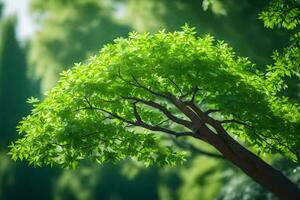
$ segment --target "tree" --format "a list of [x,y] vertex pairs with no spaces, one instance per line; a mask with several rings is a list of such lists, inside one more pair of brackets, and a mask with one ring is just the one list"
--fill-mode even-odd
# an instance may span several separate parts
[[71,70],[64,71],[57,86],[48,92],[45,99],[41,102],[33,98],[28,101],[34,105],[33,112],[22,121],[18,127],[20,133],[27,134],[11,145],[12,159],[23,158],[36,165],[45,164],[49,165],[58,164],[64,167],[76,167],[81,159],[89,158],[99,162],[114,161],[130,157],[148,164],[156,163],[160,165],[174,164],[184,158],[183,154],[169,146],[163,147],[156,142],[158,131],[173,137],[189,137],[206,142],[214,147],[226,158],[236,165],[254,180],[268,189],[281,198],[295,199],[299,198],[300,190],[288,179],[238,142],[229,134],[234,134],[247,144],[260,152],[268,153],[281,152],[296,161],[300,139],[296,133],[300,126],[300,115],[297,103],[290,102],[287,98],[276,95],[279,87],[258,70],[247,58],[237,56],[227,44],[221,41],[214,41],[212,36],[196,37],[194,29],[184,25],[183,31],[170,33],[160,32],[154,35],[131,33],[128,39],[120,38],[116,39],[114,44],[107,45],[101,50],[99,55],[93,57],[86,63],[78,64]]
[[[1,38],[0,47],[0,107],[1,111],[0,116],[0,129],[2,133],[1,138],[0,147],[2,150],[7,148],[7,146],[14,137],[15,139],[15,134],[11,134],[15,131],[16,124],[17,125],[19,120],[24,116],[28,110],[25,103],[28,92],[28,82],[26,79],[26,61],[24,53],[20,47],[15,37],[15,18],[9,18],[1,20],[1,31],[0,36]],[[14,105],[14,110],[9,106],[6,105]],[[18,80],[17,82],[14,80]]]
[[[31,0],[31,12],[39,28],[30,42],[28,56],[30,72],[40,79],[42,92],[52,87],[57,81],[59,72],[64,69],[72,67],[73,63],[85,59],[92,54],[96,54],[101,47],[118,36],[126,36],[130,30],[145,31],[154,33],[163,28],[169,31],[178,30],[180,26],[186,22],[196,27],[199,34],[208,33],[229,43],[239,55],[245,55],[262,68],[271,61],[269,54],[275,49],[279,49],[286,45],[286,36],[283,31],[268,31],[256,17],[267,4],[269,0],[257,0],[247,1],[233,0],[221,1],[214,0],[214,4],[205,11],[201,10],[201,0],[183,0],[164,1],[148,0],[144,1],[128,0],[107,1],[91,0],[86,1],[78,0],[68,1],[52,0],[46,2],[42,0]],[[195,153],[183,165],[179,165],[177,171],[170,176],[179,177],[182,181],[179,187],[171,189],[170,185],[165,186],[173,199],[177,198],[184,199],[199,199],[199,195],[204,199],[214,198],[205,194],[209,193],[216,194],[220,189],[216,188],[211,192],[212,185],[222,185],[223,179],[216,180],[212,177],[219,177],[225,170],[211,171],[214,175],[200,182],[197,180],[205,178],[200,173],[207,174],[204,166],[199,167],[196,156],[201,158],[203,154]],[[90,190],[92,196],[97,199],[96,191],[102,191],[100,187],[94,188],[84,187]],[[194,173],[185,177],[182,172],[186,168]],[[165,168],[156,168],[160,176],[166,173]],[[207,147],[201,144],[192,143],[205,151]],[[82,194],[78,188],[74,188],[70,193]],[[80,175],[80,168],[71,174],[76,179],[75,175]],[[93,175],[102,176],[98,171],[91,167],[94,171]],[[53,188],[60,187],[59,183],[53,182]],[[63,186],[60,191],[66,191],[69,187]],[[113,185],[117,185],[119,181],[111,177],[114,181]],[[74,181],[67,181],[66,184],[75,185]],[[158,185],[162,185],[161,179],[157,179]],[[220,162],[215,161],[215,165],[220,167]],[[101,165],[101,169],[106,171],[105,165]],[[63,170],[62,173],[69,174],[68,170]],[[227,166],[228,162],[224,161],[222,164]],[[120,172],[124,165],[119,165]],[[190,197],[185,195],[188,190]],[[145,197],[150,195],[144,193]],[[217,10],[221,7],[221,12]],[[159,198],[168,199],[161,196]]]
[[[107,46],[100,55],[84,65],[64,74],[58,86],[50,92],[44,102],[36,105],[31,116],[22,122],[20,129],[24,129],[27,134],[26,138],[18,141],[12,149],[12,154],[21,158],[25,157],[36,164],[44,163],[49,164],[57,163],[66,166],[77,165],[77,161],[85,157],[93,158],[100,162],[104,160],[120,159],[127,156],[132,156],[147,163],[156,162],[162,164],[171,163],[183,157],[169,148],[165,151],[153,142],[153,136],[137,134],[142,131],[132,127],[136,126],[155,131],[159,131],[178,136],[188,135],[204,141],[214,146],[226,157],[243,170],[255,180],[268,188],[283,198],[289,198],[289,192],[296,195],[298,190],[295,186],[276,171],[234,141],[227,132],[238,135],[240,139],[260,152],[283,152],[293,160],[297,160],[298,155],[299,137],[295,134],[299,124],[299,105],[278,94],[282,88],[283,78],[278,81],[268,77],[274,72],[269,69],[267,74],[262,74],[248,60],[233,55],[233,51],[221,42],[212,43],[211,37],[197,38],[193,35],[193,31],[186,26],[184,31],[171,34],[161,33],[153,36],[132,34],[129,40],[121,39],[117,40],[116,44]],[[104,143],[108,148],[99,147],[98,141]],[[205,113],[204,109],[211,111],[221,111],[216,113]],[[275,180],[280,180],[280,186],[274,186]],[[118,135],[109,134],[113,129]],[[185,133],[186,129],[191,129],[190,133]],[[40,141],[35,146],[32,141]],[[289,69],[283,69],[285,75]],[[141,139],[141,145],[135,141]],[[254,170],[258,170],[258,174],[253,174]],[[97,135],[99,129],[104,130]],[[100,135],[107,131],[108,135]],[[250,166],[254,162],[258,166]],[[37,100],[31,99],[32,104]],[[185,134],[179,132],[180,128]],[[197,73],[202,75],[196,77]],[[35,130],[31,129],[32,124]]]

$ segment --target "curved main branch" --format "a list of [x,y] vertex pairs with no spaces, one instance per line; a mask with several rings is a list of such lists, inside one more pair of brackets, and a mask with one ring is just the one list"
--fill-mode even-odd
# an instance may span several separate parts
[[146,105],[156,109],[160,111],[169,119],[174,122],[178,124],[182,125],[191,130],[194,130],[194,127],[192,122],[179,118],[175,116],[165,107],[155,102],[150,100],[150,101],[142,99],[135,97],[121,97],[128,100],[132,100],[138,102],[139,102]]
[[85,97],[86,100],[89,106],[90,107],[84,107],[79,109],[93,110],[100,111],[107,114],[111,117],[131,125],[134,126],[141,127],[153,131],[166,133],[172,135],[176,137],[186,136],[190,136],[195,137],[194,133],[192,132],[176,132],[169,129],[164,128],[157,125],[152,125],[145,122],[142,119],[138,112],[136,105],[137,102],[134,102],[133,105],[133,110],[135,118],[136,121],[132,121],[125,118],[117,114],[102,108],[96,107],[94,107],[88,99],[88,98]]

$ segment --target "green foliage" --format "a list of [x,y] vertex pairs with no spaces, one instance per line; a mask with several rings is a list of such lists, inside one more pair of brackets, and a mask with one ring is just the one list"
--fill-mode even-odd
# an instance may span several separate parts
[[300,13],[300,2],[297,0],[288,0],[290,1],[282,0],[272,0],[268,7],[260,14],[259,18],[263,20],[264,21],[264,25],[269,28],[274,28],[275,26],[287,28],[285,29],[294,29],[299,25],[300,21],[299,17]]
[[266,10],[261,13],[259,18],[263,20],[265,26],[271,28],[278,27],[282,27],[286,29],[293,30],[291,38],[291,44],[281,52],[277,51],[274,52],[272,57],[274,61],[274,65],[269,65],[267,70],[268,74],[268,78],[271,82],[275,84],[274,87],[276,87],[280,90],[284,90],[291,86],[292,90],[285,92],[295,100],[299,103],[300,93],[300,34],[299,30],[300,16],[300,2],[296,0],[287,1],[279,0],[273,0],[269,5]]
[[[219,109],[221,114],[217,117],[224,120],[234,117],[241,119],[256,130],[250,129],[242,125],[227,125],[226,129],[247,142],[261,152],[269,153],[278,152],[283,152],[292,159],[296,161],[296,151],[300,143],[299,135],[296,134],[300,127],[300,120],[299,105],[291,102],[286,98],[276,96],[278,88],[256,69],[254,64],[246,58],[236,56],[231,47],[222,41],[216,41],[210,36],[196,37],[195,29],[184,25],[182,31],[176,31],[172,33],[166,33],[162,31],[154,35],[148,33],[140,34],[134,32],[130,33],[128,39],[120,38],[102,48],[99,54],[91,58],[85,63],[76,64],[73,69],[62,72],[58,85],[48,92],[44,100],[40,103],[34,103],[32,113],[21,121],[18,127],[19,132],[25,135],[10,146],[10,153],[13,159],[25,159],[36,165],[49,165],[58,164],[64,167],[76,167],[81,159],[89,158],[98,162],[115,161],[130,157],[148,164],[156,163],[160,165],[173,164],[183,159],[183,155],[170,147],[164,148],[156,142],[157,138],[154,132],[140,128],[129,127],[137,118],[136,113],[138,112],[142,120],[151,125],[160,124],[165,119],[163,114],[152,108],[141,104],[135,98],[157,102],[172,110],[173,114],[181,118],[185,117],[163,98],[154,95],[155,91],[168,95],[170,93],[178,97],[183,93],[188,93],[193,88],[198,87],[200,91],[195,99],[205,108]],[[166,128],[173,128],[174,124],[167,123]]]

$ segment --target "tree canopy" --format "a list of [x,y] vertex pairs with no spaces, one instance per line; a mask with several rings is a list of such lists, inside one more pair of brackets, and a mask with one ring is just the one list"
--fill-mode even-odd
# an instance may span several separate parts
[[[40,102],[34,98],[28,99],[33,105],[32,113],[21,121],[18,130],[24,136],[10,146],[13,159],[25,159],[36,165],[45,164],[49,165],[58,164],[64,167],[76,167],[81,159],[89,158],[101,163],[107,161],[114,161],[131,157],[149,164],[156,163],[161,165],[172,164],[184,159],[184,155],[166,144],[167,148],[163,148],[156,141],[161,132],[172,137],[189,136],[196,137],[194,122],[183,105],[188,105],[195,113],[200,108],[224,125],[225,129],[247,145],[251,146],[259,153],[283,153],[293,160],[297,160],[300,137],[296,132],[300,127],[299,103],[291,102],[288,98],[277,94],[281,89],[281,85],[266,73],[260,72],[254,64],[246,58],[237,56],[232,48],[222,41],[215,40],[212,36],[207,35],[200,37],[196,37],[195,29],[185,25],[182,30],[168,33],[161,31],[156,34],[130,32],[129,38],[120,38],[102,48],[99,54],[90,58],[87,62],[76,64],[72,69],[62,72],[58,84],[45,95],[45,99]],[[213,130],[209,122],[204,125]]]

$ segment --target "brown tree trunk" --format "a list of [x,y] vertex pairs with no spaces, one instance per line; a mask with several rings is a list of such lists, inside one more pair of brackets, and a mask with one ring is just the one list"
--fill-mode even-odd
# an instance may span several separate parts
[[225,158],[229,160],[238,167],[256,182],[264,187],[273,193],[281,199],[286,200],[300,200],[300,189],[279,171],[275,169],[260,158],[245,148],[236,141],[225,131],[221,125],[216,123],[214,127],[217,133],[217,134],[212,131],[206,127],[201,127],[199,134],[198,132],[199,139],[203,140],[215,147]]
[[[194,100],[184,102],[173,95],[169,94],[166,96],[151,91],[152,94],[165,98],[172,103],[184,114],[192,121],[192,127],[184,121],[184,123],[175,118],[177,123],[185,125],[188,128],[196,131],[196,135],[195,137],[215,147],[225,158],[229,160],[255,181],[273,193],[282,200],[300,200],[300,189],[279,171],[275,169],[250,151],[245,148],[232,138],[223,128],[220,122],[210,117],[208,112],[204,112],[192,102]],[[140,119],[139,115],[136,119]]]

